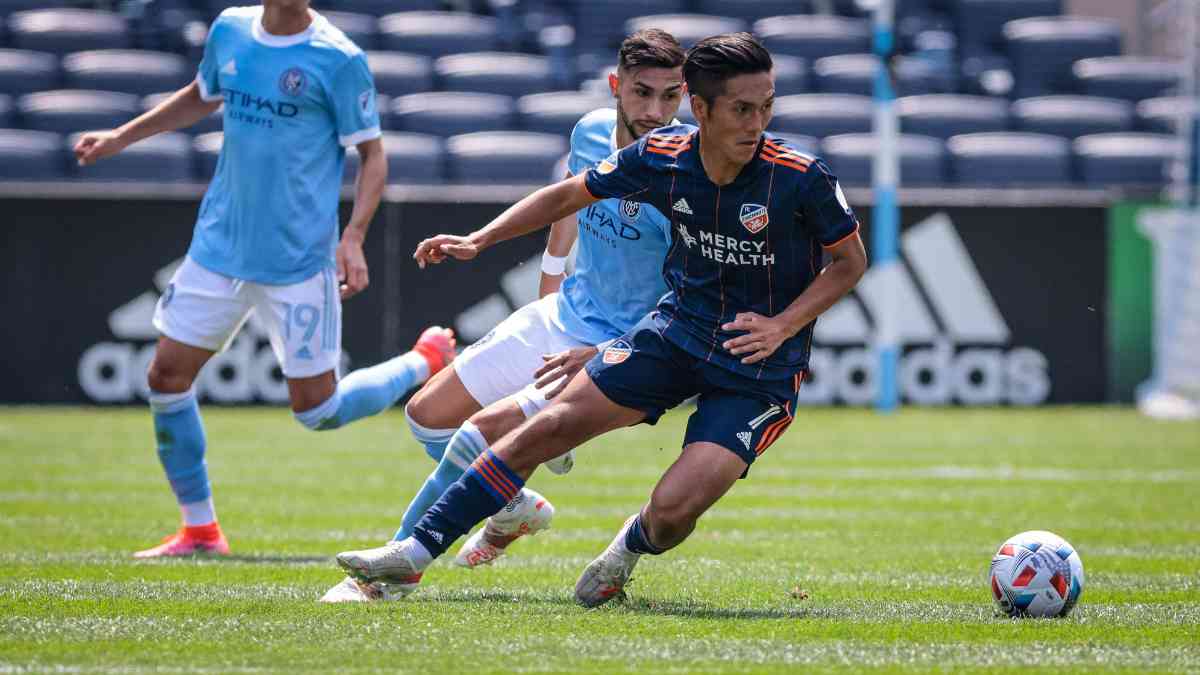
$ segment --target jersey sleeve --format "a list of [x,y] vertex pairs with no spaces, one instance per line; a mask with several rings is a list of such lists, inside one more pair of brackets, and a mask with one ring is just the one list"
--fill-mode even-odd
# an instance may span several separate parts
[[859,224],[842,191],[835,177],[824,162],[819,159],[811,163],[808,169],[809,178],[806,189],[800,200],[800,209],[805,222],[812,228],[814,235],[824,247],[831,247],[857,232]]
[[577,152],[577,148],[579,148],[586,133],[586,129],[584,129],[584,120],[582,119],[575,124],[571,133],[569,151],[567,162],[567,170],[572,175],[580,175],[588,169],[585,159]]
[[343,65],[336,75],[333,84],[333,98],[332,105],[340,144],[346,148],[382,136],[376,101],[376,92],[375,85],[364,54],[359,52]]
[[614,153],[586,172],[585,183],[588,190],[596,199],[617,198],[634,198],[638,195],[647,192],[650,186],[652,173],[644,154],[645,137]]
[[222,31],[221,27],[222,17],[218,16],[211,26],[206,38],[201,62],[198,69],[196,80],[202,101],[210,102],[221,100],[222,96],[218,76],[220,66],[216,47],[216,43]]

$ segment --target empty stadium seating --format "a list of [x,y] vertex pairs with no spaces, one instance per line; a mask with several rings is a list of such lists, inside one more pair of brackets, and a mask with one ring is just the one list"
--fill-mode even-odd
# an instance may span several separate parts
[[[871,54],[845,54],[826,57],[817,60],[813,67],[813,76],[816,88],[823,92],[868,95],[872,95],[878,66],[876,57]],[[897,94],[903,96],[946,92],[953,88],[954,73],[944,73],[933,64],[919,59],[900,57],[894,63],[892,80]]]
[[493,51],[501,47],[498,23],[494,18],[455,12],[401,12],[383,16],[379,21],[379,46],[383,49],[421,54],[437,57],[469,50],[474,51]]
[[65,176],[67,160],[61,135],[51,132],[8,129],[0,129],[0,181],[26,181],[59,180]]
[[1071,138],[1089,134],[1130,131],[1134,122],[1134,106],[1126,101],[1107,98],[1065,95],[1040,97],[1015,101],[1012,106],[1012,119],[1016,130],[1056,135]]
[[1013,66],[1014,86],[1013,93],[1016,98],[1021,98],[1073,91],[1076,82],[1072,68],[1076,61],[1087,58],[1119,55],[1121,51],[1121,34],[1119,26],[1111,20],[1079,17],[1039,17],[1011,21],[1004,25],[1004,33],[1007,52]]
[[26,127],[32,129],[66,134],[78,131],[114,128],[140,114],[141,108],[138,96],[123,93],[81,90],[54,90],[27,94],[18,99],[18,111]]
[[212,132],[196,136],[193,141],[193,153],[195,176],[200,181],[210,181],[215,172],[223,142],[223,132]]
[[448,179],[462,183],[545,183],[551,175],[554,166],[568,149],[566,139],[560,136],[530,132],[476,132],[449,137],[446,142]]
[[434,86],[433,64],[430,58],[425,56],[394,52],[376,51],[367,53],[367,59],[378,91],[389,96],[396,96],[433,90]]
[[[840,182],[846,185],[867,186],[871,185],[873,160],[878,153],[878,141],[872,133],[837,135],[825,138],[821,146],[823,156]],[[946,182],[944,142],[938,138],[902,134],[898,139],[897,145],[900,158],[900,177],[905,186],[938,186]]]
[[14,126],[15,116],[15,109],[12,97],[6,94],[0,94],[0,129],[7,129]]
[[960,50],[966,56],[1001,51],[1004,46],[1003,28],[1006,23],[1013,20],[1030,17],[1056,16],[1063,12],[1063,0],[950,0],[947,4],[953,17]]
[[106,90],[145,95],[178,89],[194,79],[195,73],[182,56],[170,53],[130,50],[97,50],[72,53],[64,56],[61,62],[65,87],[75,89]]
[[[444,181],[445,167],[444,140],[440,137],[423,134],[405,133],[385,133],[382,140],[388,163],[388,182],[392,184],[438,184]],[[347,148],[346,162],[343,174],[343,183],[350,184],[355,181],[360,163],[357,148]]]
[[0,49],[0,92],[15,95],[58,88],[61,84],[59,60],[54,54],[14,49]]
[[391,103],[389,128],[396,131],[404,131],[446,136],[469,133],[474,131],[514,129],[516,125],[516,108],[514,100],[509,96],[463,92],[427,92],[396,97]]
[[782,55],[772,55],[776,90],[777,96],[781,96],[804,93],[809,91],[809,74],[807,64],[804,60],[797,57]]
[[544,57],[521,54],[497,52],[472,52],[441,57],[434,63],[434,70],[442,88],[449,91],[481,92],[517,97],[553,89],[552,73],[549,61]]
[[575,91],[562,91],[528,95],[519,99],[517,105],[520,126],[523,130],[567,136],[582,116],[598,108],[613,107],[616,102],[610,97],[591,95]]
[[1009,104],[1007,100],[998,98],[960,95],[935,94],[900,98],[895,103],[901,131],[907,134],[930,136],[946,139],[954,135],[1007,130],[1009,117]]
[[697,12],[710,15],[732,17],[738,17],[751,22],[770,17],[787,15],[804,14],[811,14],[814,8],[811,0],[696,0],[695,5]]
[[868,20],[826,15],[793,15],[773,17],[755,22],[753,29],[772,53],[802,57],[810,61],[827,56],[843,54],[871,52],[870,27]]
[[1074,146],[1080,178],[1089,185],[1160,185],[1165,182],[1168,164],[1176,157],[1178,147],[1176,138],[1167,135],[1140,133],[1106,133],[1083,136],[1075,140]]
[[[118,154],[86,167],[75,167],[74,177],[82,180],[99,181],[183,182],[191,180],[195,171],[192,159],[191,137],[176,131],[157,135],[129,146]],[[73,134],[67,138],[64,153],[74,146],[79,135]]]
[[1073,73],[1078,83],[1078,90],[1087,95],[1117,98],[1133,101],[1176,94],[1184,73],[1182,63],[1159,59],[1135,57],[1084,58],[1073,65]]
[[331,11],[325,10],[320,13],[332,24],[343,32],[353,42],[360,48],[364,50],[376,50],[378,38],[378,23],[376,17],[370,15],[345,11]]
[[795,133],[812,136],[823,137],[841,134],[871,131],[873,110],[871,98],[863,96],[840,94],[801,94],[777,98],[774,107],[774,117],[770,127],[784,134]]
[[747,22],[740,18],[694,14],[666,14],[637,17],[626,22],[624,33],[629,34],[647,28],[657,28],[671,33],[681,44],[686,49],[705,37],[725,33],[744,31],[748,28]]
[[599,52],[613,54],[624,35],[625,22],[637,16],[684,13],[688,4],[682,0],[564,0],[563,4],[571,18],[575,31],[575,45],[579,52]]
[[1198,107],[1194,98],[1181,97],[1165,97],[1143,100],[1137,104],[1136,113],[1138,127],[1144,131],[1158,133],[1177,133],[1181,122],[1190,123],[1197,114]]
[[18,48],[62,54],[76,51],[98,49],[124,49],[132,46],[130,32],[124,20],[116,13],[99,10],[79,9],[36,9],[11,14],[6,20],[10,46]]
[[1020,132],[991,132],[952,136],[947,142],[948,166],[951,180],[959,185],[990,188],[1005,187],[1024,187],[1037,188],[1069,185],[1072,181],[1071,161],[1072,157],[1069,142],[1061,137]]
[[347,12],[361,13],[377,17],[400,11],[435,11],[443,8],[446,4],[441,0],[337,0],[328,6]]

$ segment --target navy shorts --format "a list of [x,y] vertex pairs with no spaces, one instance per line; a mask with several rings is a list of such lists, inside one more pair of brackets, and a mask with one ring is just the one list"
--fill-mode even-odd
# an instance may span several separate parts
[[585,365],[588,375],[605,396],[619,405],[646,413],[645,423],[655,424],[664,412],[697,395],[697,409],[689,418],[684,443],[711,442],[730,450],[750,464],[783,434],[793,419],[801,376],[780,380],[760,380],[731,372],[690,354],[663,337],[660,314],[652,313]]

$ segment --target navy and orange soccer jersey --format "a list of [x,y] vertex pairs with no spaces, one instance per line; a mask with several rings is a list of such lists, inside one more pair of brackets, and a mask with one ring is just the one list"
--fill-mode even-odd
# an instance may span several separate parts
[[659,129],[616,153],[586,174],[586,186],[594,197],[636,200],[652,205],[671,219],[673,241],[663,268],[669,290],[659,304],[659,310],[670,319],[663,336],[693,356],[754,379],[790,379],[807,366],[814,323],[810,323],[762,362],[747,365],[721,345],[738,334],[720,329],[740,312],[754,312],[768,317],[779,314],[813,282],[823,263],[823,247],[832,247],[856,233],[859,225],[835,178],[821,160],[798,151],[782,139],[765,133],[752,159],[731,183],[720,187],[709,180],[700,158],[700,134],[695,126],[680,125]]

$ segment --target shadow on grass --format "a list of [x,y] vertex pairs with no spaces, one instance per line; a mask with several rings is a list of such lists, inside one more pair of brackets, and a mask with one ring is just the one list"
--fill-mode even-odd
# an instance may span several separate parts
[[[624,613],[647,615],[672,616],[701,619],[741,620],[822,618],[806,607],[786,608],[740,608],[716,606],[694,601],[681,601],[650,599],[633,599],[622,602],[615,601],[595,610],[599,612]],[[407,603],[483,603],[568,606],[587,611],[577,603],[572,596],[555,593],[521,593],[490,589],[486,590],[468,590],[436,591],[416,594],[406,599]]]
[[333,556],[326,555],[322,556],[311,556],[297,555],[293,556],[281,555],[230,555],[228,556],[213,556],[204,558],[214,562],[222,562],[248,564],[295,565],[327,564],[334,568],[335,564]]

